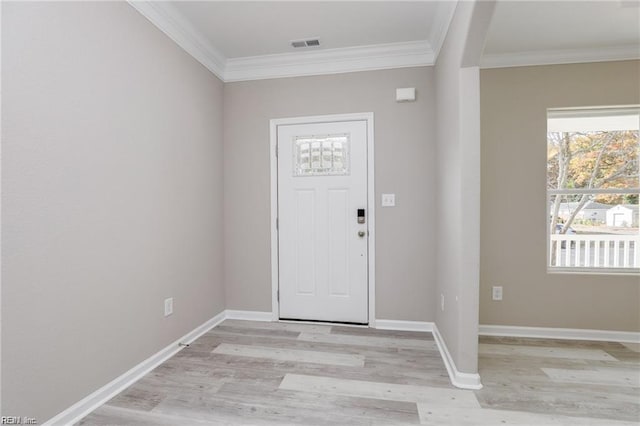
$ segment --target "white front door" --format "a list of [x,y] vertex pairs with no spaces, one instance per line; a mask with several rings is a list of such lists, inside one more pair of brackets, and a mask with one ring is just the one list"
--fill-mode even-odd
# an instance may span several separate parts
[[368,285],[367,278],[368,256],[367,167],[367,122],[363,120],[326,123],[283,125],[277,127],[278,154],[279,286],[279,318],[362,323],[368,323]]

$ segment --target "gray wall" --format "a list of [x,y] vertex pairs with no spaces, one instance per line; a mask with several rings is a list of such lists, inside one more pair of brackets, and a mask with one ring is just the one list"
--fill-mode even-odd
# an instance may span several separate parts
[[[82,3],[4,3],[2,21],[2,236],[2,406],[4,415],[34,416],[42,423],[225,309],[222,281],[222,83],[126,3]],[[163,318],[163,298],[174,296],[174,315]]]
[[[481,71],[482,143],[481,279],[480,318],[482,324],[595,329],[626,331],[640,331],[640,277],[636,276],[553,274],[546,273],[546,108],[640,104],[640,61],[616,62],[495,69]],[[492,285],[503,285],[505,299],[499,303],[491,300]]]
[[[434,239],[435,225],[434,96],[433,69],[429,67],[412,68],[309,77],[266,80],[226,84],[224,105],[225,159],[225,278],[228,309],[271,311],[270,210],[270,185],[269,120],[275,118],[342,113],[375,112],[376,256],[376,318],[381,319],[434,321]],[[395,89],[400,87],[417,87],[418,99],[413,103],[395,103]],[[396,208],[380,208],[380,193],[396,193]]]

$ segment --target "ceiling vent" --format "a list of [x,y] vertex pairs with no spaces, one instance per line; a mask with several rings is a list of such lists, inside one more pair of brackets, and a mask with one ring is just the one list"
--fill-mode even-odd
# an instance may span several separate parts
[[320,43],[319,39],[315,38],[314,39],[302,40],[295,40],[290,42],[291,46],[295,48],[315,47],[319,47]]

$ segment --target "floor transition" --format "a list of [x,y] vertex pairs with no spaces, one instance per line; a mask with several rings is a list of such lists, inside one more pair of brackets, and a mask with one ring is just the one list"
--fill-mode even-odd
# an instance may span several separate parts
[[202,424],[257,425],[395,425],[416,424],[441,425],[640,425],[640,348],[617,343],[481,337],[479,366],[484,388],[478,391],[461,390],[452,386],[431,333],[387,331],[354,327],[285,323],[267,323],[226,320],[78,423],[84,425],[196,425]]

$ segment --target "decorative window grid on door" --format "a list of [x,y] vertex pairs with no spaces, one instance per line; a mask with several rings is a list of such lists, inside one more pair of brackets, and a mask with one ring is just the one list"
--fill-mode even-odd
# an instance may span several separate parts
[[295,177],[306,176],[332,176],[349,175],[349,150],[350,134],[335,134],[333,135],[327,135],[299,136],[294,138],[293,149],[293,161],[294,165],[293,172]]

